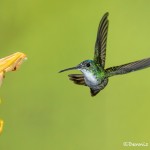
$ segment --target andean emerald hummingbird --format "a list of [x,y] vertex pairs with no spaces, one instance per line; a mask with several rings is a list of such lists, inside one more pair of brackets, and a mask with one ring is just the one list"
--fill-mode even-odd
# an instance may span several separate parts
[[70,74],[68,75],[70,80],[72,80],[75,84],[87,86],[89,87],[91,92],[91,96],[95,96],[97,94],[103,89],[104,89],[108,82],[108,78],[115,75],[124,74],[138,70],[143,69],[147,67],[150,67],[150,58],[148,58],[133,62],[118,66],[116,66],[105,69],[105,64],[106,50],[107,38],[109,21],[108,18],[109,12],[105,13],[101,20],[98,28],[97,37],[95,45],[94,60],[86,60],[82,62],[78,65],[74,67],[66,69],[59,71],[59,73],[62,72],[75,69],[79,70],[84,74]]

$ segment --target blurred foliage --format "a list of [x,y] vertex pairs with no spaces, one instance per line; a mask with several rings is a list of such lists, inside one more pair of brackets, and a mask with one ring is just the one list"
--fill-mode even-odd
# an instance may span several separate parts
[[[110,13],[109,18],[110,22],[107,46],[107,54],[106,67],[117,65],[145,58],[150,56],[150,18],[150,1],[146,0],[128,0],[124,1],[116,0],[94,0],[92,1],[88,0],[72,1],[66,0],[62,1],[30,0],[13,0],[0,0],[0,56],[3,57],[18,51],[24,52],[27,55],[28,59],[17,72],[7,74],[0,91],[0,96],[3,100],[3,104],[0,108],[0,115],[5,121],[5,128],[0,137],[0,150],[42,150],[92,150],[125,149],[122,144],[124,141],[143,142],[149,142],[150,137],[149,130],[150,123],[149,116],[150,110],[149,91],[150,85],[149,83],[150,69],[147,69],[126,75],[114,77],[110,78],[108,86],[95,97],[91,98],[88,87],[79,86],[75,85],[69,81],[67,76],[68,72],[62,74],[58,74],[59,70],[76,65],[84,60],[93,58],[94,47],[97,29],[100,20],[103,14],[107,11]],[[72,71],[73,74],[79,71]]]

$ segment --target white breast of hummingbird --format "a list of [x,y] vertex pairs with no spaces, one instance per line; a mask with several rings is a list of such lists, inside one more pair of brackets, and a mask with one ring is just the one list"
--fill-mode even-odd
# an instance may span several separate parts
[[101,81],[97,79],[95,75],[91,72],[85,69],[83,70],[82,71],[83,75],[84,74],[85,83],[90,87],[96,86],[99,85],[99,84]]

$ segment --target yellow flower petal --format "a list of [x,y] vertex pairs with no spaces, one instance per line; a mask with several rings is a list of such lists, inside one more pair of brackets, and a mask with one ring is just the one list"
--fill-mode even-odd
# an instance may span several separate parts
[[3,129],[4,121],[2,120],[0,120],[0,135]]
[[26,55],[24,53],[19,52],[15,53],[6,57],[2,58],[1,60],[0,58],[0,87],[5,76],[4,74],[6,73],[4,72],[15,71],[19,68],[23,61],[24,60],[26,59]]

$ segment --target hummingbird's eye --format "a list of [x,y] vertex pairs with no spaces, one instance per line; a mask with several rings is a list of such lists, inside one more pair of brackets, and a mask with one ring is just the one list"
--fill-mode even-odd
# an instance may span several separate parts
[[90,67],[90,63],[88,63],[87,62],[86,67]]

